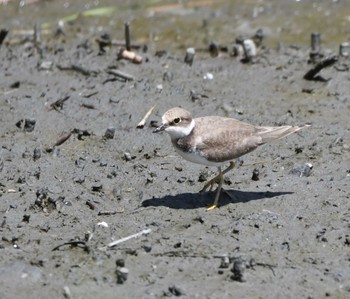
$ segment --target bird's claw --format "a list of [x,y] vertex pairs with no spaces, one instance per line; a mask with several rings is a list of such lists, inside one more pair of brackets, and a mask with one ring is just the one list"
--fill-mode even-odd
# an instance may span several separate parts
[[207,207],[207,211],[209,211],[213,210],[217,208],[217,205],[214,204],[208,208]]

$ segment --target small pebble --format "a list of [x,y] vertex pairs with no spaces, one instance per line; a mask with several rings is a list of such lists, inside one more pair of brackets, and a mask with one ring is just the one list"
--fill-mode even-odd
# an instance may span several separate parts
[[249,39],[245,39],[243,42],[243,46],[245,55],[245,60],[249,62],[253,60],[257,54],[256,46],[253,40]]
[[52,69],[53,63],[52,61],[44,61],[38,66],[38,70],[43,70],[47,71]]
[[116,270],[117,280],[117,282],[118,284],[122,284],[127,280],[129,272],[128,268],[124,267],[121,267]]
[[108,223],[107,223],[103,221],[98,223],[97,222],[97,226],[104,227],[104,228],[108,228],[109,227]]
[[311,173],[313,166],[311,163],[306,163],[305,165],[295,168],[291,169],[289,172],[289,174],[296,175],[300,177],[309,177]]
[[281,249],[283,250],[290,251],[290,246],[289,242],[286,241],[281,244]]
[[178,179],[177,182],[180,183],[184,183],[186,181],[186,177],[182,177]]
[[240,282],[245,282],[246,280],[244,276],[245,270],[246,268],[245,263],[240,257],[238,258],[234,258],[233,263],[233,267],[231,271],[234,274],[230,277],[234,280]]
[[24,176],[19,176],[17,180],[17,183],[22,184],[26,182],[26,180]]
[[66,206],[72,206],[72,202],[65,200],[64,199],[63,204]]
[[199,93],[194,90],[191,90],[190,93],[190,97],[193,102],[195,102],[201,99],[202,97]]
[[28,214],[24,214],[26,215],[23,215],[22,221],[28,223],[29,223],[30,217],[30,215]]
[[54,147],[53,150],[52,154],[54,158],[55,157],[59,157],[61,153],[61,149],[57,147]]
[[41,158],[41,156],[42,152],[40,148],[35,148],[34,151],[33,157],[34,161],[35,161]]
[[149,174],[146,179],[146,184],[153,183],[154,181],[153,176],[152,178]]
[[81,184],[85,182],[85,176],[77,176],[79,177],[76,177],[72,180],[76,183]]
[[82,157],[80,157],[76,160],[75,161],[75,165],[79,168],[84,168],[86,164],[86,159]]
[[72,298],[71,292],[68,286],[64,286],[63,289],[63,294],[64,298],[68,299]]
[[220,268],[225,269],[229,267],[230,261],[229,257],[227,256],[225,256],[221,258],[221,261]]
[[102,167],[106,167],[108,164],[108,162],[103,160],[104,161],[100,161],[99,166]]
[[131,154],[129,152],[125,152],[124,155],[124,159],[127,161],[131,161],[132,159]]
[[193,64],[193,62],[195,54],[195,49],[193,48],[188,48],[186,51],[186,55],[184,61],[186,64],[191,65]]
[[264,38],[264,33],[262,29],[261,28],[257,30],[253,37],[253,39],[256,45],[259,46],[261,45]]
[[106,129],[104,136],[107,139],[113,139],[115,134],[115,128],[111,127],[110,127]]
[[100,185],[96,185],[91,187],[92,191],[96,192],[100,192],[102,190],[103,186],[102,184],[98,184]]
[[214,79],[214,75],[211,73],[206,73],[206,75],[204,75],[203,79],[206,80],[210,80]]
[[342,57],[349,57],[350,53],[350,44],[347,42],[343,42],[345,43],[341,43],[339,47],[339,55]]
[[36,120],[32,119],[20,119],[16,124],[17,127],[24,130],[26,132],[32,132],[34,130],[36,122]]
[[244,49],[242,45],[240,44],[237,44],[233,45],[229,52],[231,56],[233,56],[241,58],[244,56]]
[[208,173],[207,171],[204,171],[200,172],[198,180],[198,182],[206,182],[208,179]]
[[211,57],[215,57],[219,56],[220,51],[220,47],[216,42],[212,41],[211,41],[209,45],[209,50]]
[[117,187],[114,187],[112,191],[112,193],[115,199],[120,200],[124,199],[123,198],[123,195],[122,190]]
[[116,266],[119,267],[125,267],[125,260],[123,259],[117,259],[116,262]]
[[145,251],[145,252],[149,253],[147,252],[151,252],[152,248],[152,246],[148,244],[146,245],[144,245],[143,248]]
[[252,178],[253,181],[258,181],[259,179],[259,170],[255,168],[253,171]]
[[168,288],[168,289],[171,294],[175,296],[180,296],[184,295],[184,291],[180,288],[174,285],[173,285]]
[[163,85],[162,84],[158,84],[156,87],[157,92],[162,92],[163,89]]
[[85,202],[87,203],[86,204],[91,210],[95,210],[95,208],[96,208],[94,203],[89,200]]
[[172,81],[174,76],[172,72],[168,71],[166,71],[163,75],[163,81],[170,82]]
[[21,83],[19,82],[21,81],[15,81],[14,83],[10,84],[10,88],[19,88]]
[[298,146],[296,147],[295,148],[295,153],[298,154],[302,153],[304,149],[303,146]]

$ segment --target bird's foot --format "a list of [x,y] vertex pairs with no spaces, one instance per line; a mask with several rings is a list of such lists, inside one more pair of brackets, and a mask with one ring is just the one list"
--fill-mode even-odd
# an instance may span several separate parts
[[206,211],[210,211],[213,210],[217,208],[217,205],[214,204],[212,205],[206,209],[208,210]]
[[221,192],[220,190],[218,195],[217,193],[215,200],[213,204],[207,208],[207,211],[211,211],[217,208],[218,208],[218,204],[217,203],[220,195],[220,191],[221,193],[223,192],[229,197],[230,197],[231,200],[236,201],[237,199],[235,195],[231,194],[229,190],[225,190],[224,188],[221,188]]

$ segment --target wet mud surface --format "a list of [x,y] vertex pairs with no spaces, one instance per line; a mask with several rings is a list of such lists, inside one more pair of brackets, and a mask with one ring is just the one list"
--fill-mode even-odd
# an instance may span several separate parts
[[[197,54],[191,67],[184,63],[184,53],[168,51],[158,52],[138,50],[144,63],[138,64],[116,59],[117,48],[113,47],[101,54],[95,36],[87,34],[66,42],[62,36],[45,40],[41,57],[32,41],[15,44],[3,44],[0,49],[1,78],[0,89],[0,209],[1,213],[0,268],[0,284],[1,298],[116,298],[160,298],[180,296],[187,298],[348,298],[350,294],[350,131],[349,120],[350,110],[349,59],[343,58],[321,72],[323,80],[306,80],[302,77],[314,66],[309,61],[309,48],[303,47],[262,48],[254,63],[244,63],[226,53],[214,58],[207,53]],[[225,190],[220,199],[220,207],[210,212],[205,211],[214,199],[214,192],[198,193],[205,181],[216,175],[216,169],[190,163],[177,156],[167,134],[153,134],[153,126],[165,111],[174,106],[182,106],[195,116],[214,115],[228,116],[259,125],[312,125],[299,133],[264,146],[240,159],[237,167],[225,176]],[[153,105],[157,106],[143,129],[135,129],[138,123]],[[108,246],[112,241],[139,234],[114,246]],[[132,76],[127,79],[115,75],[116,70]]]

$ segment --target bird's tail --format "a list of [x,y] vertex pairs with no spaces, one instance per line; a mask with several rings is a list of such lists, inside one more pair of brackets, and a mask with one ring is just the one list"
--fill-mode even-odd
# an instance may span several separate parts
[[301,127],[295,126],[290,126],[270,127],[259,127],[259,131],[257,135],[261,137],[262,139],[262,144],[267,143],[277,139],[280,139],[297,132],[309,126],[310,125],[306,125]]

